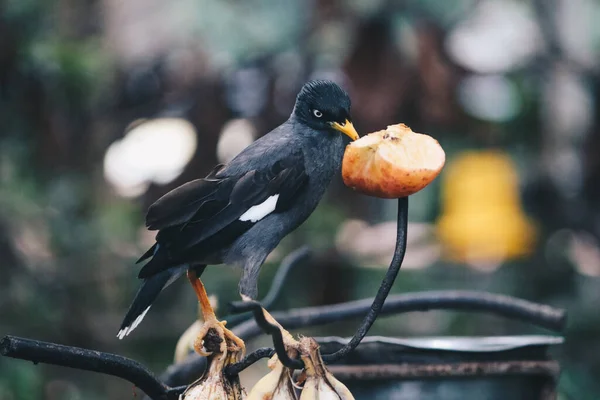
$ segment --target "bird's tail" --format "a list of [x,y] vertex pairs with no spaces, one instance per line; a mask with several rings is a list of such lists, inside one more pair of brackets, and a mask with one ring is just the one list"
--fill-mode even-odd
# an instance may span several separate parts
[[188,265],[183,265],[178,267],[165,270],[144,280],[135,297],[121,325],[121,327],[117,335],[118,339],[122,339],[134,330],[144,318],[150,307],[162,290],[181,276],[187,269]]

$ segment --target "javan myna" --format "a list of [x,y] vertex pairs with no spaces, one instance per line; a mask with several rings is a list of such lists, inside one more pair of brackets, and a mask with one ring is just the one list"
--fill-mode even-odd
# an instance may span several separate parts
[[256,299],[258,293],[257,282],[260,268],[267,257],[284,237],[305,221],[317,206],[335,173],[340,170],[345,147],[342,133],[356,141],[358,135],[352,124],[350,114],[351,103],[347,93],[331,81],[312,81],[305,84],[298,94],[294,108],[288,120],[250,145],[226,165],[217,165],[208,176],[187,183],[169,192],[150,206],[146,218],[148,230],[157,230],[156,242],[137,262],[148,260],[137,276],[143,281],[117,335],[121,340],[139,324],[162,289],[186,272],[198,296],[204,317],[203,334],[213,327],[222,337],[226,336],[242,348],[244,344],[218,321],[210,305],[203,285],[199,278],[207,265],[223,263],[242,267],[239,289],[242,299]]

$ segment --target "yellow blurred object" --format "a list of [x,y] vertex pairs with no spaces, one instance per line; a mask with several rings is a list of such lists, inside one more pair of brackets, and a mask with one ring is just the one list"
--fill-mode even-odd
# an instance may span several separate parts
[[536,233],[533,225],[523,212],[519,196],[517,171],[512,161],[505,153],[498,151],[474,151],[464,153],[453,161],[442,176],[442,215],[437,224],[437,232],[444,246],[445,256],[453,261],[474,263],[499,262],[517,258],[530,254],[534,246]]

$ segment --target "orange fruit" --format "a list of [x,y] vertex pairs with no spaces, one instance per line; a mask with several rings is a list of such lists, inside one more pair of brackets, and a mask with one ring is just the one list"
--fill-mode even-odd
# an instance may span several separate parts
[[342,175],[345,184],[356,190],[369,195],[382,198],[400,198],[416,193],[432,182],[439,174],[445,163],[445,153],[438,141],[427,135],[413,132],[406,124],[397,124],[386,127],[387,129],[371,133],[349,144],[345,151],[342,166]]

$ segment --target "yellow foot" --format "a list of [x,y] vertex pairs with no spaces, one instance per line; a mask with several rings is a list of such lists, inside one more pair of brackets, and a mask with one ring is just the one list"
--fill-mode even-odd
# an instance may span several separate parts
[[222,357],[226,357],[228,351],[239,353],[242,357],[245,353],[245,344],[243,340],[238,337],[230,330],[225,327],[227,321],[219,321],[215,319],[210,319],[205,321],[200,330],[194,343],[194,348],[197,353],[203,356],[209,356],[213,354],[213,351],[206,351],[204,345],[205,339],[210,329],[214,329],[220,339],[221,339],[219,353],[221,353]]

